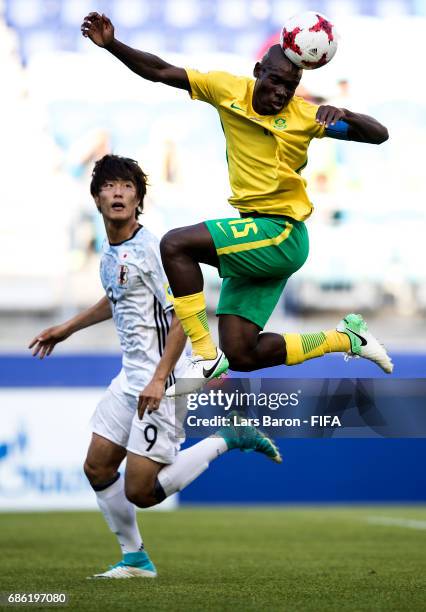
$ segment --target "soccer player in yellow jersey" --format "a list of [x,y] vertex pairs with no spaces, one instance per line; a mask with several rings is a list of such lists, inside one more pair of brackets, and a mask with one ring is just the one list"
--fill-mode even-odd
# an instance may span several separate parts
[[[329,352],[346,352],[372,360],[388,373],[392,371],[392,363],[385,350],[369,331],[361,315],[349,314],[332,330],[308,334],[261,333],[290,276],[304,264],[310,247],[304,222],[313,211],[301,172],[307,162],[307,150],[311,139],[325,136],[380,145],[388,138],[387,129],[372,117],[326,105],[316,106],[294,95],[303,72],[290,62],[279,45],[273,45],[254,69],[254,79],[218,72],[201,73],[195,70],[176,67],[153,55],[130,48],[116,39],[111,21],[104,15],[89,13],[82,25],[82,34],[108,51],[141,77],[188,91],[191,97],[212,104],[219,113],[225,136],[232,194],[228,201],[241,213],[239,217],[213,220],[168,232],[160,242],[163,263],[173,293],[175,311],[192,343],[193,357],[178,388],[168,388],[167,395],[195,392],[209,379],[219,375],[229,367],[238,371],[248,371],[282,364],[293,365]],[[208,327],[200,263],[216,266],[223,281],[218,309],[220,349],[213,343]]]

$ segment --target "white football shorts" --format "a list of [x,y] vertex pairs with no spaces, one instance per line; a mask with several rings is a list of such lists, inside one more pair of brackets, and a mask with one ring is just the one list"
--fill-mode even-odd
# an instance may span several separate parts
[[92,431],[116,444],[125,448],[130,452],[147,457],[154,461],[164,464],[172,464],[185,438],[184,431],[179,425],[175,416],[175,400],[170,398],[163,398],[158,410],[154,411],[150,414],[146,411],[142,420],[139,419],[137,411],[138,398],[123,391],[118,376],[112,382],[99,402],[91,419]]

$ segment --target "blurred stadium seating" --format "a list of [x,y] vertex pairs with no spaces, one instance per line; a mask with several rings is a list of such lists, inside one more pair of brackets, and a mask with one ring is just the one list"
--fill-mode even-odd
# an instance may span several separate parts
[[[0,75],[3,86],[0,102],[0,165],[3,177],[0,276],[0,348],[19,354],[37,331],[97,300],[101,293],[97,267],[103,230],[89,194],[88,185],[93,162],[108,151],[135,157],[151,177],[143,222],[160,236],[171,227],[234,214],[225,201],[229,193],[223,138],[215,112],[205,105],[189,102],[185,93],[141,81],[106,54],[81,37],[79,27],[83,16],[92,9],[110,14],[120,38],[131,45],[164,55],[170,62],[206,69],[224,69],[250,75],[253,63],[267,44],[275,41],[284,18],[302,9],[317,9],[335,18],[342,36],[339,52],[328,67],[304,75],[302,95],[375,115],[389,127],[391,139],[381,147],[326,141],[313,143],[306,175],[315,211],[309,222],[312,256],[289,285],[274,321],[275,329],[310,331],[316,327],[315,320],[304,315],[319,314],[330,323],[331,311],[360,310],[373,312],[381,337],[396,349],[425,352],[426,270],[424,263],[425,189],[423,155],[426,132],[426,94],[417,57],[423,54],[426,8],[424,0],[204,0],[4,0],[0,4]],[[279,497],[260,464],[254,468],[264,488],[253,498],[241,456],[232,460],[239,487],[220,488],[226,462],[183,494],[187,501],[216,501],[220,489],[224,500],[279,501],[424,499],[424,487],[415,470],[426,454],[423,441],[365,441],[364,449],[346,441],[308,441],[289,442],[290,461]],[[96,371],[102,359],[119,359],[104,354],[119,351],[111,328],[106,325],[71,339],[63,351],[100,352],[88,368],[83,356],[78,362],[52,361],[41,366],[57,368],[57,385],[83,368],[96,388],[106,384],[110,370]],[[31,465],[28,438],[17,419],[0,431],[0,467],[12,478],[23,478],[22,465]],[[18,364],[7,354],[0,358],[3,374],[15,370],[16,378],[0,380],[4,410],[10,409],[4,398],[24,385],[22,372],[30,366]],[[397,364],[412,377],[424,377],[424,357],[411,355]],[[215,272],[207,269],[208,304],[213,311],[220,284]],[[394,48],[400,30],[410,38],[409,55]],[[311,456],[324,458],[316,473],[309,472]],[[81,473],[74,479],[74,485],[88,488]],[[44,380],[38,369],[29,389]],[[343,470],[332,471],[337,457]]]
[[178,52],[223,51],[239,54],[254,53],[267,37],[274,33],[282,25],[283,17],[291,15],[302,10],[316,10],[333,16],[337,21],[348,14],[382,18],[426,15],[426,5],[420,0],[329,0],[290,0],[165,0],[154,2],[147,0],[57,0],[4,0],[5,17],[8,24],[15,29],[19,37],[20,51],[23,61],[28,61],[34,51],[79,51],[83,45],[78,31],[82,16],[93,10],[107,13],[119,29],[124,39],[132,45]]
[[[426,133],[425,94],[415,66],[396,55],[391,63],[370,61],[388,45],[397,20],[409,27],[413,55],[421,50],[426,4],[412,0],[389,1],[331,0],[281,2],[277,0],[165,0],[153,3],[143,0],[75,0],[3,0],[0,49],[2,81],[9,83],[1,100],[0,124],[4,143],[0,161],[8,180],[4,196],[6,217],[2,232],[4,255],[0,264],[0,277],[9,287],[0,297],[0,312],[48,313],[72,310],[91,303],[98,296],[97,261],[103,231],[87,190],[93,161],[109,150],[137,158],[150,176],[151,183],[144,222],[160,235],[171,227],[232,214],[226,202],[228,191],[223,139],[214,112],[205,105],[188,103],[185,94],[146,83],[123,70],[120,65],[80,36],[81,18],[90,10],[100,10],[112,16],[119,37],[128,43],[166,55],[169,60],[203,69],[218,68],[249,74],[255,58],[266,43],[275,40],[284,17],[299,10],[315,8],[335,17],[342,34],[340,51],[328,68],[305,74],[302,95],[374,114],[390,126],[391,140],[381,147],[364,147],[354,143],[315,142],[311,148],[309,165],[305,172],[316,211],[309,222],[312,257],[289,286],[284,307],[292,314],[353,308],[372,312],[389,311],[399,316],[422,316],[426,310],[426,273],[418,252],[425,217],[422,148]],[[207,284],[214,304],[219,286],[215,273],[208,272]],[[405,87],[395,87],[394,73],[403,70]],[[360,28],[367,43],[360,46]],[[380,87],[375,77],[380,68]]]

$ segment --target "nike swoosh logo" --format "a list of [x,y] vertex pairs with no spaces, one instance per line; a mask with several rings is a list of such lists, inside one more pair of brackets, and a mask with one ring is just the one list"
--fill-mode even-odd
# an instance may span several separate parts
[[203,374],[205,378],[209,378],[222,358],[222,353],[218,358],[214,364],[211,368],[207,370],[204,367],[203,370]]
[[222,231],[225,235],[226,236],[228,237],[226,232],[224,228],[222,227],[222,223],[220,222],[216,222],[216,224]]
[[361,345],[363,346],[367,345],[367,341],[361,336],[354,331],[349,328],[347,328],[347,329],[361,340]]
[[244,110],[235,104],[235,103],[231,103],[230,107],[238,110],[242,110],[240,111]]

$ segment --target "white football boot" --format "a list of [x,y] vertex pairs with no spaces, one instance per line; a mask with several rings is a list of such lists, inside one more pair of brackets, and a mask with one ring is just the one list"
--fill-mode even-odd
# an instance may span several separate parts
[[227,371],[230,366],[224,352],[217,348],[216,355],[213,359],[205,359],[201,356],[195,355],[188,359],[188,363],[182,375],[175,384],[169,387],[166,391],[166,397],[175,397],[199,391],[209,380],[216,378]]
[[385,372],[389,374],[393,372],[393,364],[383,345],[368,331],[368,327],[362,316],[358,314],[347,314],[336,327],[337,331],[347,333],[351,344],[351,351],[346,355],[364,358],[374,362]]
[[118,579],[141,578],[153,578],[157,577],[157,572],[154,565],[145,551],[141,551],[133,553],[125,553],[123,556],[123,560],[112,566],[110,566],[110,569],[102,573],[96,574],[90,577],[92,579]]

